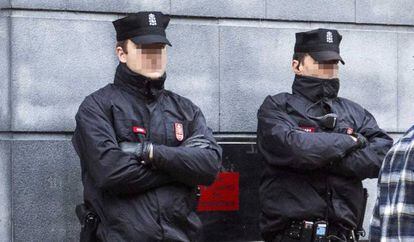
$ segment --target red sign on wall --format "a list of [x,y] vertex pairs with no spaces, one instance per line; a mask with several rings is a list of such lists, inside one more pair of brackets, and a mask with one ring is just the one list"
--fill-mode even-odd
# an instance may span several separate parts
[[200,191],[201,195],[199,201],[197,209],[199,211],[239,211],[239,172],[220,172],[214,183],[210,186],[200,186]]

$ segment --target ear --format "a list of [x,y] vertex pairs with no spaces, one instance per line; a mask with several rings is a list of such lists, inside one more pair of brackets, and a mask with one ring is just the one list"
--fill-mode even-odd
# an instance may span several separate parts
[[116,54],[118,58],[121,63],[126,63],[126,55],[127,55],[124,51],[122,47],[116,47]]
[[299,75],[300,73],[301,75],[300,62],[297,60],[293,60],[292,63],[292,69],[294,73]]

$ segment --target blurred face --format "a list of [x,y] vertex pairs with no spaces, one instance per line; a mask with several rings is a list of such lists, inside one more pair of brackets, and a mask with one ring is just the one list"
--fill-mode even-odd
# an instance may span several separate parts
[[127,40],[126,51],[119,47],[115,48],[120,62],[125,63],[129,69],[136,73],[140,74],[147,77],[151,79],[157,79],[163,75],[166,71],[167,59],[167,52],[165,44],[142,44],[138,45],[134,43],[130,40]]
[[295,74],[303,76],[309,76],[324,79],[329,79],[338,78],[338,61],[333,61],[320,63],[315,60],[309,55],[307,54],[301,63],[300,64],[298,60],[293,60],[292,63],[292,68]]

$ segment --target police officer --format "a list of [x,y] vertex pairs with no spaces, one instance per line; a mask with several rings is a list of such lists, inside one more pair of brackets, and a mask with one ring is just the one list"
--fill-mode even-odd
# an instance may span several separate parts
[[166,45],[170,45],[165,33],[170,18],[160,12],[139,12],[113,22],[117,36],[116,52],[120,62],[116,70],[114,83],[109,84],[86,97],[80,106],[76,118],[76,128],[72,141],[81,162],[85,205],[96,212],[100,220],[96,231],[97,241],[197,241],[201,223],[195,212],[197,185],[209,185],[214,181],[221,164],[221,150],[213,137],[211,129],[207,127],[205,119],[200,109],[189,100],[170,91],[164,89],[166,62]]
[[357,239],[357,230],[361,229],[364,210],[364,192],[361,181],[366,178],[377,178],[384,156],[392,144],[392,140],[384,131],[379,128],[373,116],[366,110],[356,103],[344,98],[338,97],[340,82],[338,78],[338,62],[345,63],[340,55],[339,47],[342,37],[335,29],[317,29],[312,31],[296,33],[296,38],[292,66],[295,77],[292,88],[292,93],[282,93],[266,97],[258,112],[258,147],[265,159],[265,167],[260,188],[261,212],[260,226],[263,238],[267,241],[353,241]]

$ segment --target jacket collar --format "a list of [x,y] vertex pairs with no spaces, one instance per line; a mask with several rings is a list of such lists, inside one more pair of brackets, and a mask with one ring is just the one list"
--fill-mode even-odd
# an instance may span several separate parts
[[119,63],[118,67],[117,67],[115,75],[114,84],[124,89],[132,94],[144,99],[157,99],[164,90],[164,83],[166,78],[166,74],[165,74],[157,80],[153,80],[149,78],[131,71],[124,63]]
[[339,90],[340,84],[338,78],[332,79],[322,79],[313,77],[296,75],[292,87],[292,93],[303,96],[313,102],[316,102],[322,99],[332,99],[337,97]]

